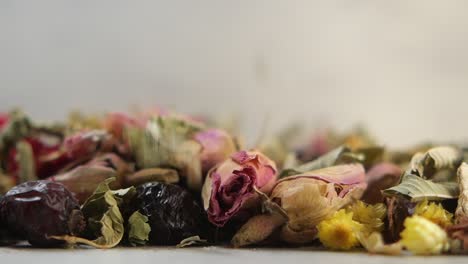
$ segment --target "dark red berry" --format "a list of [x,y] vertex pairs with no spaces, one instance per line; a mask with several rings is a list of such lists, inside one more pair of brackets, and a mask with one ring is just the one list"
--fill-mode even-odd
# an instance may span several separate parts
[[149,217],[149,223],[151,227],[150,238],[150,243],[160,245],[173,245],[177,244],[182,240],[188,237],[198,235],[203,237],[205,232],[207,223],[206,216],[204,212],[190,193],[179,186],[154,182],[142,185],[137,188],[138,195],[137,198],[139,211]]
[[22,238],[27,239],[32,245],[44,247],[60,245],[61,241],[50,239],[49,236],[56,235],[77,235],[84,229],[85,223],[78,201],[62,184],[44,180],[36,181],[26,182],[11,189],[3,198],[0,202],[0,217],[5,225],[14,233]]

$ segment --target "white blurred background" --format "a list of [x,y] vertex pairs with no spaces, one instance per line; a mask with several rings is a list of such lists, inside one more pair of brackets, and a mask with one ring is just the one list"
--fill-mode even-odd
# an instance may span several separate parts
[[244,0],[232,1],[214,0],[128,1],[106,0],[43,0],[39,1],[1,0],[0,5],[0,111],[19,105],[37,119],[63,119],[69,109],[78,108],[91,112],[106,110],[124,110],[133,105],[172,107],[181,111],[204,113],[240,113],[244,119],[243,130],[254,138],[265,119],[269,117],[268,128],[274,130],[295,119],[317,124],[327,124],[343,130],[359,122],[365,124],[384,144],[402,146],[424,140],[463,140],[468,138],[467,102],[468,92],[468,1],[408,0],[383,0],[271,1]]

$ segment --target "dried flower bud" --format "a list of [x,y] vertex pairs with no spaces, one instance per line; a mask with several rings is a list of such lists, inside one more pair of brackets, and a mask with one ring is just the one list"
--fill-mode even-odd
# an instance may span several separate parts
[[401,240],[402,245],[410,251],[415,254],[420,255],[441,254],[442,252],[447,251],[449,246],[448,242],[448,238],[446,232],[436,224],[420,216],[413,216],[405,219],[404,224],[405,228],[401,234],[402,239]]
[[452,219],[453,215],[444,209],[440,203],[431,202],[425,201],[421,202],[416,206],[414,214],[421,216],[434,223],[439,225],[440,227],[445,228],[453,224]]
[[318,231],[318,237],[324,246],[331,249],[340,250],[348,250],[359,245],[358,237],[358,233],[362,230],[363,226],[359,223],[353,220],[353,212],[347,213],[342,209],[337,212],[330,218],[319,223],[317,227]]
[[386,215],[387,209],[385,205],[381,203],[373,205],[368,205],[361,201],[357,201],[348,207],[347,206],[347,211],[353,213],[353,220],[354,220],[364,225],[363,231],[369,234],[375,232],[381,232],[385,226],[383,221]]
[[202,192],[202,196],[205,210],[207,210],[209,220],[214,224],[218,226],[224,226],[229,220],[237,215],[241,212],[250,208],[259,206],[261,201],[255,189],[268,194],[276,181],[276,167],[275,163],[261,153],[256,151],[239,151],[210,171],[205,181]]

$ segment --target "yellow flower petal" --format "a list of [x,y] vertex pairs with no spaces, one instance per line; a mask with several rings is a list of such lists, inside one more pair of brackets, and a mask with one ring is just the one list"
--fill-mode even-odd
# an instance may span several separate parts
[[425,201],[421,202],[416,206],[415,211],[415,215],[419,215],[444,228],[453,224],[452,220],[454,215],[450,213],[443,208],[441,204],[438,204],[434,202],[430,202],[430,204],[427,200],[423,200]]
[[339,250],[346,250],[350,249],[359,245],[359,243],[357,235],[361,230],[363,226],[359,223],[353,220],[353,212],[348,213],[343,209],[337,212],[330,218],[326,220],[321,221],[317,226],[318,232],[318,237],[324,246],[328,248]]
[[380,203],[373,205],[369,205],[361,201],[357,201],[348,207],[347,211],[353,213],[353,220],[357,221],[364,225],[364,229],[363,231],[369,234],[373,232],[380,232],[384,229],[384,224],[383,220],[386,215],[386,207],[384,204]]
[[430,221],[423,217],[415,215],[416,216],[409,217],[405,219],[404,224],[405,228],[401,234],[401,243],[410,251],[415,254],[420,255],[440,254],[444,251],[448,250],[449,245],[448,242],[448,238],[446,232],[439,226]]

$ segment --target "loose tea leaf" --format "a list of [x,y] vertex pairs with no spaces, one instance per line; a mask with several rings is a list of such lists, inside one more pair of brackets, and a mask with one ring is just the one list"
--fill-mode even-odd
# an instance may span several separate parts
[[116,179],[112,178],[104,181],[97,187],[94,193],[84,204],[82,208],[82,211],[88,223],[87,232],[89,236],[95,238],[92,240],[80,237],[66,236],[52,236],[52,238],[59,240],[63,240],[71,244],[81,243],[98,248],[111,248],[117,246],[123,238],[124,232],[124,221],[121,213],[119,209],[118,202],[112,191],[109,189],[109,184]]
[[403,181],[398,185],[388,189],[384,190],[383,194],[389,196],[399,195],[405,197],[409,199],[413,202],[418,202],[426,199],[429,200],[435,200],[454,199],[458,197],[459,191],[457,184],[453,182],[437,183],[422,178],[414,175],[406,175]]
[[129,242],[132,246],[136,246],[145,245],[149,240],[149,234],[151,230],[151,228],[149,224],[148,223],[148,217],[142,214],[139,211],[135,211],[130,217],[128,220],[128,238]]

